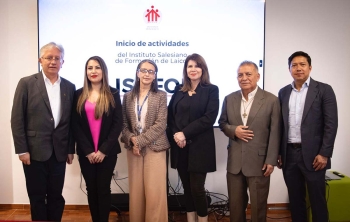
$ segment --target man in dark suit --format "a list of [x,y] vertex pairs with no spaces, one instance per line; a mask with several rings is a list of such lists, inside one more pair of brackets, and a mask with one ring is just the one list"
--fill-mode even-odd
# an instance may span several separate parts
[[307,221],[306,199],[306,186],[307,188],[311,205],[313,220],[315,222],[328,222],[328,213],[325,195],[325,170],[330,168],[330,159],[332,155],[338,126],[337,109],[337,105],[334,92],[331,86],[314,80],[309,76],[312,68],[310,56],[306,53],[301,51],[297,51],[288,58],[288,62],[289,70],[294,80],[293,83],[286,86],[279,91],[279,98],[282,110],[282,134],[281,147],[279,161],[279,167],[283,167],[283,174],[288,190],[292,220],[299,222]]
[[40,55],[39,62],[43,70],[36,74],[22,78],[18,83],[14,97],[11,119],[11,125],[14,142],[15,150],[23,164],[24,172],[26,179],[27,192],[30,200],[32,220],[51,221],[60,221],[63,213],[65,201],[62,195],[66,165],[72,163],[74,152],[74,143],[71,133],[70,127],[73,97],[74,96],[75,86],[64,78],[60,77],[58,73],[63,63],[64,51],[63,47],[52,42],[40,48]]
[[249,188],[251,204],[251,222],[266,222],[267,204],[270,181],[270,176],[277,164],[278,153],[280,142],[280,105],[277,97],[270,93],[261,89],[257,85],[260,75],[258,72],[258,68],[255,63],[248,61],[244,61],[239,65],[237,78],[241,90],[232,93],[227,96],[224,101],[221,115],[219,121],[220,128],[229,139],[228,150],[227,175],[227,181],[231,222],[246,222],[246,210],[248,203],[248,199],[247,188]]

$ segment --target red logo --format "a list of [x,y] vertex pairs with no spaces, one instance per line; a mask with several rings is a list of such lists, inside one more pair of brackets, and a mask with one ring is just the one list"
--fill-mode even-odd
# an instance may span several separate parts
[[156,23],[160,21],[161,15],[158,9],[154,9],[154,7],[152,4],[151,9],[147,9],[146,13],[145,11],[145,15],[144,17],[146,22],[151,23]]

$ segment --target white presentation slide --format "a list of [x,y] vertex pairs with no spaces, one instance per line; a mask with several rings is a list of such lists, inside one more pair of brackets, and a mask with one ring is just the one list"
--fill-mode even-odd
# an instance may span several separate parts
[[[211,83],[219,86],[220,104],[219,118],[224,97],[232,92],[239,90],[237,79],[237,69],[239,64],[245,60],[253,61],[259,66],[260,80],[258,84],[263,89],[264,29],[264,13],[265,1],[257,0],[119,0],[38,0],[39,38],[39,48],[51,41],[62,44],[65,50],[64,63],[60,71],[60,75],[74,83],[78,89],[83,86],[84,70],[86,61],[89,57],[97,55],[103,58],[107,65],[110,85],[119,89],[121,96],[132,88],[135,77],[137,64],[144,59],[150,59],[155,61],[158,67],[158,83],[159,89],[168,92],[168,103],[176,84],[181,84],[184,62],[187,56],[193,53],[198,53],[205,59],[208,66]],[[217,120],[214,126],[218,125]]]

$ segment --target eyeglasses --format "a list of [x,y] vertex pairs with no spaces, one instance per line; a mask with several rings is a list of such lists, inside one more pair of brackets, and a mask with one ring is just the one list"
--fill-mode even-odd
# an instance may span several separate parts
[[59,57],[44,57],[46,58],[42,58],[49,62],[53,60],[56,62],[61,61],[61,58]]
[[141,72],[145,74],[148,73],[149,75],[153,75],[157,73],[153,70],[141,69],[139,69],[139,72]]

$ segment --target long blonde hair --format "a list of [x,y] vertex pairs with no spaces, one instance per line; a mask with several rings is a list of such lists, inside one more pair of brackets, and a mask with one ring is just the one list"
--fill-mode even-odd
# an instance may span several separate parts
[[96,103],[95,112],[95,119],[100,119],[105,112],[108,116],[109,114],[109,110],[110,106],[115,107],[115,101],[112,93],[109,86],[108,79],[108,72],[107,67],[104,61],[101,57],[97,56],[93,56],[88,59],[85,65],[85,69],[84,84],[82,91],[82,93],[79,97],[76,108],[78,113],[81,115],[81,113],[84,107],[85,101],[89,98],[89,94],[92,89],[91,83],[89,79],[87,77],[87,70],[88,62],[91,60],[97,61],[99,64],[101,68],[102,72],[102,85],[100,91],[100,95]]

